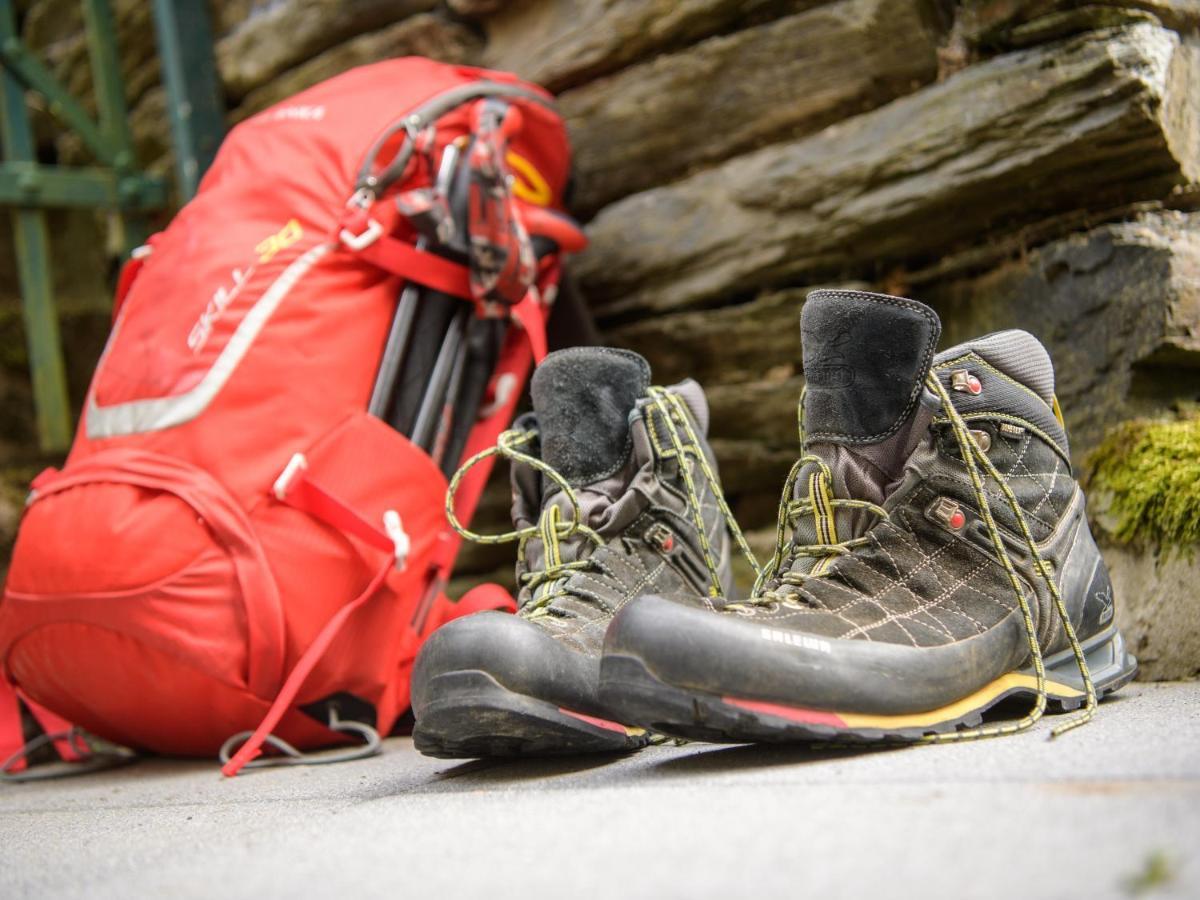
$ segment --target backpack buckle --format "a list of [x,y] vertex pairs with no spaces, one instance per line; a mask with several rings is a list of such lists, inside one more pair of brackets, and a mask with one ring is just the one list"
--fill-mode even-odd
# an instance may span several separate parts
[[295,453],[291,458],[281,474],[274,483],[272,489],[275,497],[280,501],[285,501],[297,477],[307,470],[307,461],[304,453]]
[[371,245],[383,234],[383,226],[373,218],[368,217],[364,229],[357,234],[344,227],[339,233],[339,240],[351,250],[360,251]]
[[[374,243],[383,234],[383,227],[379,222],[368,214],[376,199],[374,188],[364,186],[356,190],[346,203],[346,209],[354,211],[347,217],[348,225],[339,231],[339,240],[351,250],[359,251]],[[362,229],[356,232],[350,229],[357,226],[361,221]]]
[[407,558],[411,548],[411,541],[403,526],[399,513],[392,509],[384,510],[383,517],[384,531],[393,544],[396,570],[403,571],[406,567]]

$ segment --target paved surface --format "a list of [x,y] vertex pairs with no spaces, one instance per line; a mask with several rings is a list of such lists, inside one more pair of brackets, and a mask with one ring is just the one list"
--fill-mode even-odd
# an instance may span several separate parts
[[37,784],[0,786],[0,896],[367,897],[744,897],[1002,897],[1007,898],[1200,897],[1200,683],[1180,685],[1133,685],[1105,705],[1092,725],[1049,743],[1046,728],[1021,736],[963,745],[852,753],[703,745],[657,747],[617,760],[459,764],[422,758],[405,738],[390,741],[383,757],[338,766],[262,771],[223,781],[209,763],[151,760],[117,771]]

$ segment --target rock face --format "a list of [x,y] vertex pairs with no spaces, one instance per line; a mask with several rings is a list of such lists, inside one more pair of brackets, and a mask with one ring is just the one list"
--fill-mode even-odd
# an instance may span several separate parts
[[[1127,418],[1165,408],[1176,398],[1200,394],[1200,213],[1162,212],[1142,214],[1130,221],[1101,226],[1050,243],[981,276],[926,286],[914,294],[937,309],[944,322],[944,346],[1004,328],[1022,327],[1044,341],[1055,361],[1058,392],[1077,458],[1096,446],[1108,428]],[[752,452],[745,444],[782,450],[794,443],[800,352],[799,311],[808,288],[766,291],[749,302],[718,308],[655,315],[611,330],[612,339],[647,356],[661,381],[690,376],[715,387],[713,431],[732,453]],[[731,471],[746,464],[731,456]],[[861,282],[841,286],[869,287]]]
[[561,103],[577,147],[578,211],[586,214],[621,196],[675,179],[695,169],[776,140],[803,136],[847,116],[875,107],[934,79],[937,72],[936,37],[922,0],[845,0],[702,42],[686,50],[665,55],[561,95]]
[[651,361],[657,379],[666,383],[692,377],[704,384],[738,383],[762,379],[775,369],[788,376],[798,371],[800,358],[799,310],[804,298],[804,288],[762,293],[749,302],[711,310],[678,312],[647,318],[609,330],[612,340],[645,356]]
[[[1200,6],[1192,0],[296,0],[231,0],[214,5],[217,59],[232,123],[350,66],[410,53],[516,71],[555,90],[576,144],[576,213],[587,222],[592,245],[573,267],[607,341],[643,352],[662,383],[695,376],[710,395],[712,438],[731,503],[746,527],[757,532],[773,525],[781,480],[797,454],[796,407],[801,386],[799,311],[811,287],[839,285],[906,294],[931,303],[943,318],[945,345],[992,330],[1022,326],[1049,346],[1078,464],[1122,421],[1200,400]],[[1137,644],[1146,677],[1186,677],[1200,670],[1195,608],[1169,604],[1194,581],[1191,557],[1106,539],[1125,627]],[[54,217],[55,253],[77,261],[59,274],[74,393],[79,400],[106,327],[109,263],[102,220],[87,212]],[[155,56],[151,4],[114,0],[132,127],[141,164],[170,175],[169,124]],[[33,469],[28,389],[11,252],[0,251],[0,458]],[[23,3],[22,36],[87,104],[90,83],[79,3],[69,0]],[[86,161],[84,150],[40,112],[35,119],[41,155],[66,162]],[[464,587],[511,560],[510,547],[464,552],[458,584]],[[499,527],[507,517],[507,488],[498,480],[486,494],[479,529]],[[0,507],[0,541],[14,515]]]
[[1014,227],[1065,206],[1110,203],[1200,178],[1200,97],[1190,88],[1200,77],[1197,53],[1166,28],[1143,24],[998,57],[962,71],[943,82],[796,142],[767,147],[672,185],[640,193],[606,208],[588,229],[593,244],[582,260],[579,273],[604,317],[713,304],[725,294],[818,273],[842,272],[930,257],[996,225]]
[[[82,4],[69,0],[46,0],[31,4],[21,28],[24,41],[35,50],[65,87],[90,111],[95,111],[94,97],[91,91],[92,73],[88,63],[88,50],[83,28]],[[140,0],[110,0],[121,54],[121,68],[128,100],[133,103],[160,79],[151,5]]]
[[964,5],[955,28],[965,43],[979,51],[985,51],[1025,46],[1078,30],[1103,27],[1133,21],[1157,21],[1179,32],[1193,32],[1200,23],[1200,6],[1189,0],[1095,0],[1084,4],[1075,3],[1070,0],[1001,0]]
[[1195,547],[1185,551],[1166,552],[1107,544],[1102,548],[1113,580],[1117,622],[1139,661],[1141,680],[1174,680],[1200,677],[1200,601],[1196,588],[1200,573]]
[[687,46],[702,38],[747,25],[759,17],[771,17],[818,5],[817,0],[624,0],[554,0],[550,2],[515,2],[505,4],[486,24],[488,43],[483,62],[490,67],[512,70],[556,92],[663,51]]
[[480,44],[475,35],[467,28],[436,15],[419,14],[395,23],[382,29],[357,36],[328,50],[249,92],[232,116],[239,120],[320,82],[355,67],[388,58],[411,55],[426,56],[448,62],[463,63],[470,61],[478,51]]
[[1200,213],[1167,212],[1141,215],[1131,221],[1107,225],[1048,244],[981,277],[938,286],[922,296],[938,309],[947,325],[943,339],[948,344],[1016,324],[1036,335],[1049,347],[1055,362],[1058,394],[1078,454],[1096,446],[1107,429],[1126,418],[1162,409],[1177,397],[1200,394]]
[[219,41],[216,49],[218,68],[228,96],[238,100],[286,70],[354,36],[383,27],[434,7],[437,0],[281,0],[268,4],[256,4],[250,8],[248,16]]

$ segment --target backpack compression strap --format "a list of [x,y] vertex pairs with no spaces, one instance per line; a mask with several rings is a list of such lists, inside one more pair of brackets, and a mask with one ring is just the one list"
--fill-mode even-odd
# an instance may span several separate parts
[[418,248],[408,242],[391,236],[398,212],[391,208],[394,204],[378,204],[374,209],[352,198],[338,233],[338,239],[342,246],[358,255],[363,260],[383,270],[437,291],[467,300],[471,296],[469,267]]
[[[380,737],[374,729],[362,723],[330,723],[331,729],[343,732],[355,731],[364,737],[367,747],[348,756],[343,754],[330,758],[304,758],[271,734],[280,720],[292,707],[306,679],[334,641],[347,621],[380,591],[393,567],[391,562],[383,565],[360,594],[331,617],[290,673],[261,723],[222,768],[222,775],[233,777],[262,754],[263,745],[268,744],[284,751],[286,764],[332,762],[378,753]],[[515,604],[501,588],[476,594],[468,603],[459,604],[439,603],[436,615],[429,618],[427,631],[449,620],[482,609],[515,610]],[[226,744],[226,748],[235,743],[240,734]]]
[[259,725],[237,752],[222,768],[222,773],[228,777],[236,776],[243,767],[262,754],[262,745],[268,740],[284,714],[290,710],[302,686],[313,669],[323,656],[353,613],[366,604],[382,587],[394,565],[389,561],[381,567],[362,592],[350,602],[337,611],[325,625],[289,674],[267,713]]
[[[375,527],[347,504],[309,478],[303,456],[297,453],[277,481],[274,490],[277,499],[375,547],[391,552],[395,558],[382,565],[360,594],[336,612],[324,626],[288,675],[266,715],[237,751],[222,767],[222,774],[232,778],[261,754],[266,743],[286,754],[281,761],[286,764],[332,762],[378,753],[380,737],[373,728],[362,723],[330,722],[330,730],[359,733],[367,744],[350,755],[308,758],[273,736],[272,732],[286,713],[291,710],[304,683],[353,614],[379,593],[393,569],[404,569],[410,542],[397,515],[392,519],[385,513],[383,530]],[[428,617],[420,632],[425,633],[448,619],[474,611],[490,601],[493,608],[509,608],[510,601],[498,595],[479,596],[470,604],[447,610],[443,603],[438,616]],[[440,568],[432,568],[428,574],[429,586],[436,587]],[[226,743],[222,755],[243,737],[237,734]]]

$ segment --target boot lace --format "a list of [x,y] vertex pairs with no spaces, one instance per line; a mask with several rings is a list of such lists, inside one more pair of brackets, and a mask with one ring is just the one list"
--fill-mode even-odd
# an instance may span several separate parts
[[[541,540],[545,565],[536,570],[527,569],[519,578],[519,586],[529,589],[529,597],[519,610],[522,617],[533,618],[557,614],[552,602],[571,593],[565,582],[574,572],[599,570],[603,567],[593,555],[571,561],[563,560],[563,542],[580,536],[598,548],[607,544],[603,537],[583,522],[581,505],[574,489],[556,469],[525,450],[539,437],[537,429],[504,431],[495,445],[476,454],[464,462],[451,478],[446,497],[446,514],[451,527],[465,539],[485,546],[516,542],[519,567],[526,568],[528,541]],[[496,534],[484,534],[472,531],[462,524],[454,511],[456,493],[468,472],[481,461],[495,456],[532,467],[558,486],[571,508],[571,517],[564,519],[560,506],[552,503],[543,507],[536,524]],[[721,594],[719,564],[704,526],[700,497],[691,467],[697,465],[712,491],[728,529],[757,576],[758,564],[722,494],[717,476],[709,463],[681,398],[663,388],[651,387],[649,405],[658,411],[667,424],[665,442],[651,424],[649,433],[659,459],[677,458],[690,510],[710,578],[709,592],[713,597]]]
[[[822,576],[838,556],[847,555],[870,540],[865,537],[839,540],[835,513],[840,509],[864,510],[884,519],[889,515],[882,507],[870,502],[835,497],[832,489],[833,477],[828,465],[819,457],[806,453],[792,468],[785,483],[779,511],[774,554],[759,576],[749,600],[742,604],[731,604],[736,610],[748,606],[781,603],[792,606],[804,599],[798,590],[808,579]],[[788,539],[794,533],[802,517],[812,515],[817,537],[815,542],[804,544]],[[807,499],[795,500],[795,486],[805,468],[810,465]],[[818,560],[808,572],[794,571],[790,568],[796,558],[812,557]]]
[[[882,507],[867,501],[836,497],[833,490],[833,473],[824,460],[814,454],[804,454],[792,467],[785,481],[778,513],[775,546],[772,557],[760,571],[749,598],[726,606],[730,611],[751,614],[756,607],[780,604],[795,608],[806,600],[798,590],[807,580],[822,576],[837,557],[847,555],[870,540],[864,537],[839,540],[836,518],[837,511],[843,509],[864,510],[884,520],[890,515]],[[803,516],[812,516],[817,541],[803,544],[793,538]],[[797,411],[800,446],[806,443],[803,412],[806,391],[802,388]],[[792,571],[792,563],[802,557],[817,558],[816,564],[807,572]],[[797,482],[809,465],[806,499],[795,499]]]
[[1086,694],[1084,709],[1050,731],[1052,739],[1088,722],[1094,717],[1098,700],[1086,658],[1053,575],[1053,567],[1042,557],[1023,511],[1013,491],[971,433],[965,421],[954,405],[950,395],[935,374],[929,373],[927,386],[938,398],[952,428],[972,483],[972,488],[995,551],[1001,562],[1021,610],[1026,637],[1036,676],[1036,696],[1033,708],[1022,718],[1013,722],[928,737],[927,742],[945,743],[1011,734],[1027,730],[1039,721],[1046,709],[1045,666],[1030,606],[992,513],[979,469],[999,488],[1020,529],[1026,547],[1029,551],[1035,573],[1046,587],[1073,654]]

